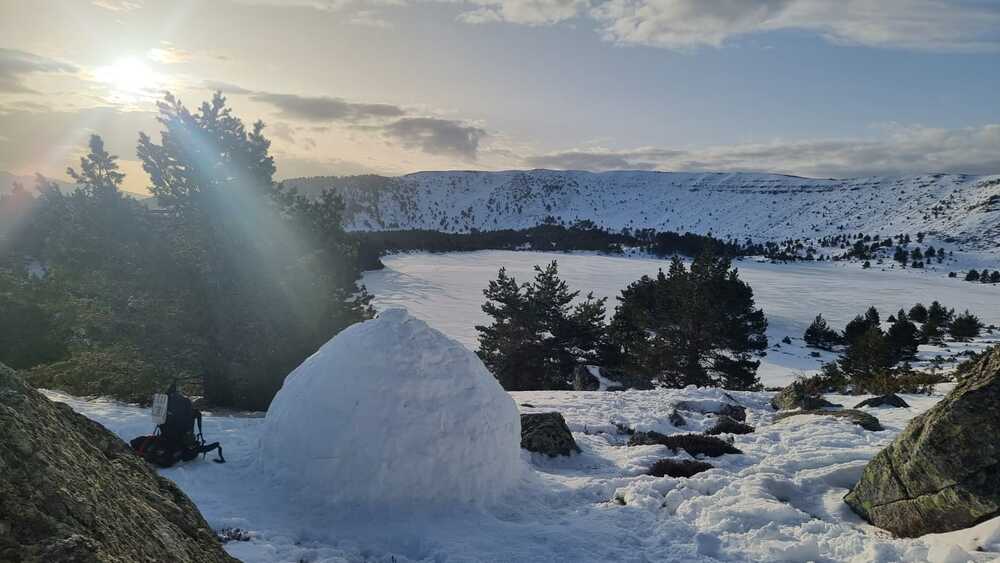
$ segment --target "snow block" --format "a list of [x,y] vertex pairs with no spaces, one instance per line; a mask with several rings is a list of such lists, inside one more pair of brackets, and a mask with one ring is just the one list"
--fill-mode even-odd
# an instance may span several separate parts
[[258,465],[278,482],[311,499],[378,509],[419,504],[483,503],[495,499],[519,480],[525,465],[520,456],[520,418],[515,404],[475,354],[400,308],[382,312],[376,319],[353,325],[329,341],[291,373],[269,407],[262,429]]

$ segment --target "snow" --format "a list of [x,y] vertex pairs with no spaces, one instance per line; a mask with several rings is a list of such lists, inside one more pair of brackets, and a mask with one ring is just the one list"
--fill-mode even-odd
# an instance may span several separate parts
[[[520,392],[511,394],[523,412],[561,411],[583,453],[566,458],[521,455],[532,463],[522,479],[492,505],[477,507],[456,504],[436,510],[414,508],[372,515],[364,511],[291,499],[256,463],[257,444],[264,431],[264,419],[254,416],[206,414],[205,436],[223,441],[229,463],[222,465],[198,461],[160,471],[190,495],[214,528],[238,527],[250,533],[250,541],[225,544],[230,554],[249,562],[417,561],[452,562],[495,561],[657,561],[702,563],[724,561],[828,561],[863,562],[994,561],[1000,559],[1000,518],[967,530],[912,539],[896,539],[858,519],[841,500],[869,460],[901,431],[908,421],[940,401],[947,386],[934,395],[904,395],[910,409],[867,408],[887,429],[872,433],[845,421],[826,417],[794,417],[776,423],[768,403],[771,393],[746,393],[697,388],[616,392]],[[659,445],[626,447],[627,436],[618,433],[613,422],[643,430],[671,433],[700,431],[712,423],[712,415],[684,412],[689,426],[679,430],[671,426],[667,417],[679,401],[727,402],[731,397],[747,408],[748,423],[757,427],[756,433],[732,437],[744,454],[707,459],[716,468],[687,479],[643,475],[658,458],[688,458]],[[46,392],[126,438],[149,431],[149,409],[97,400],[87,401],[52,392]],[[831,396],[832,401],[850,405],[866,397]],[[353,428],[360,435],[369,429]]]
[[[758,370],[765,386],[784,386],[799,375],[817,372],[820,365],[836,357],[827,351],[813,358],[800,337],[817,314],[821,313],[833,327],[839,329],[870,306],[876,306],[884,318],[919,301],[927,305],[936,299],[959,312],[969,308],[987,324],[1000,324],[1000,286],[976,284],[916,270],[896,271],[864,270],[826,262],[804,262],[778,264],[746,260],[734,262],[741,277],[752,286],[756,303],[765,310],[769,324],[767,333],[771,347]],[[364,273],[364,283],[374,295],[376,308],[402,307],[473,350],[479,346],[474,326],[490,322],[481,309],[484,288],[502,266],[521,282],[533,277],[532,266],[558,260],[560,276],[575,290],[608,298],[609,315],[621,290],[643,275],[655,275],[658,269],[667,268],[670,262],[651,258],[610,256],[581,253],[482,251],[459,253],[412,253],[383,257],[386,269]],[[921,356],[927,359],[939,354],[945,357],[965,349],[979,349],[981,344],[966,346],[952,344],[950,348],[921,347]],[[791,345],[780,342],[785,336],[793,340]]]
[[289,490],[289,497],[353,506],[368,510],[397,510],[437,504],[455,505],[488,503],[497,499],[520,479],[525,468],[520,455],[520,420],[515,404],[475,354],[399,308],[384,311],[375,319],[354,325],[337,335],[293,371],[271,403],[261,429],[259,470]]

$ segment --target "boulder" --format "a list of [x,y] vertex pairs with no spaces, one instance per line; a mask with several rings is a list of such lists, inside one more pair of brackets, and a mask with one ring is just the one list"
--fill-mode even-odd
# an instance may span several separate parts
[[521,414],[521,448],[538,453],[542,453],[552,457],[563,455],[568,457],[573,452],[580,453],[580,449],[576,443],[561,413],[557,412],[549,412],[547,413],[533,413]]
[[677,409],[706,414],[716,414],[728,417],[741,422],[746,420],[746,408],[737,404],[720,401],[710,400],[686,400],[678,402],[674,405]]
[[715,423],[705,434],[712,436],[722,434],[736,434],[740,435],[745,434],[752,433],[756,430],[751,426],[733,419],[727,416],[720,416]]
[[678,427],[683,427],[687,425],[686,419],[674,408],[669,416],[669,421],[673,426]]
[[805,410],[781,412],[776,415],[775,420],[777,421],[794,416],[804,415],[825,416],[845,419],[869,431],[880,431],[884,430],[877,418],[865,412],[851,409],[846,409],[842,410]]
[[995,346],[979,360],[950,394],[928,411],[913,419],[895,441],[877,455],[866,467],[860,480],[844,499],[851,508],[874,525],[904,537],[914,537],[930,533],[941,533],[967,528],[1000,515],[1000,479],[997,474],[1000,463],[1000,374],[1000,346]]
[[854,408],[874,407],[909,408],[909,405],[902,398],[895,394],[890,393],[886,395],[867,399],[857,404]]
[[647,473],[649,475],[659,477],[667,476],[677,478],[688,478],[694,475],[708,470],[714,468],[711,464],[704,462],[692,460],[681,460],[669,459],[662,459],[654,463]]
[[802,381],[796,381],[784,388],[773,397],[771,403],[772,407],[776,410],[792,410],[796,409],[813,410],[836,407],[842,406],[827,401],[820,395],[811,390]]
[[0,364],[0,561],[38,562],[61,561],[89,562],[126,561],[230,562],[237,561],[225,553],[215,534],[194,505],[174,483],[160,476],[130,449],[126,443],[99,424],[71,410],[69,406],[49,400],[23,382],[17,374]]
[[663,445],[675,451],[683,450],[692,456],[703,455],[710,457],[718,457],[725,454],[742,454],[743,452],[727,442],[716,437],[694,434],[665,435],[654,431],[648,432],[636,432],[629,438],[628,446],[645,445]]

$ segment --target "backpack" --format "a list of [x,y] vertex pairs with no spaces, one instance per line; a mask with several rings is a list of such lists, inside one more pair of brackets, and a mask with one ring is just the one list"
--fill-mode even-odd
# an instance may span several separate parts
[[[173,386],[166,396],[158,395],[154,396],[153,418],[155,422],[159,422],[153,435],[136,437],[130,443],[134,451],[148,462],[161,467],[169,467],[180,461],[189,461],[194,459],[200,454],[205,455],[212,451],[217,451],[218,458],[212,461],[219,463],[225,463],[220,442],[205,444],[202,432],[202,416],[189,399],[178,392]],[[197,423],[197,435],[194,431]]]

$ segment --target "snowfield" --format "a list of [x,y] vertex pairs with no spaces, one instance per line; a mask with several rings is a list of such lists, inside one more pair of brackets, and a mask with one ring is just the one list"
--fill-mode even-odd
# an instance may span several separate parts
[[[784,386],[800,374],[816,372],[821,364],[832,360],[836,355],[822,351],[819,358],[811,357],[800,337],[818,312],[838,331],[856,315],[861,314],[870,306],[877,306],[883,320],[901,308],[908,309],[918,301],[928,305],[935,299],[959,312],[970,309],[986,324],[1000,324],[1000,286],[971,283],[919,270],[865,270],[848,265],[823,262],[803,262],[776,264],[746,260],[734,262],[742,278],[753,287],[755,300],[767,315],[770,350],[758,370],[765,386]],[[607,297],[610,315],[622,288],[644,275],[654,276],[659,269],[670,265],[667,260],[574,253],[484,251],[460,253],[414,253],[383,257],[386,269],[366,272],[363,281],[375,297],[376,308],[402,307],[473,350],[479,348],[474,326],[489,322],[481,308],[484,289],[502,265],[521,282],[530,280],[533,266],[558,260],[560,276],[575,290]],[[926,360],[938,355],[946,357],[969,346],[953,346],[951,350],[924,345],[920,356]],[[786,336],[793,340],[791,345],[780,342]]]
[[[946,563],[1000,560],[1000,518],[968,530],[903,541],[864,524],[841,500],[868,460],[893,439],[909,420],[943,397],[904,395],[910,409],[866,409],[879,418],[887,430],[871,433],[842,420],[804,415],[775,423],[768,393],[731,393],[747,410],[747,422],[757,427],[757,433],[735,437],[735,445],[745,453],[706,460],[717,467],[688,479],[642,475],[659,458],[687,458],[662,446],[624,446],[627,436],[618,433],[615,424],[678,434],[667,418],[678,400],[726,401],[719,389],[693,389],[614,392],[520,392],[511,394],[524,412],[562,411],[583,453],[567,458],[550,458],[522,451],[521,459],[532,468],[515,488],[488,505],[472,508],[459,502],[445,511],[439,506],[415,507],[390,513],[330,507],[322,498],[290,500],[285,491],[255,466],[263,419],[258,415],[209,415],[204,419],[206,436],[222,441],[229,463],[221,465],[199,460],[161,471],[193,499],[214,529],[241,528],[250,538],[225,544],[229,553],[247,562],[431,561],[436,562],[542,562],[657,561],[674,562],[775,561],[919,562]],[[53,400],[62,401],[127,439],[152,430],[148,409],[97,400],[87,401],[54,392],[45,392]],[[701,431],[711,422],[708,415],[688,414],[687,431]],[[851,406],[865,397],[832,397],[834,401]],[[340,431],[363,434],[373,429],[347,428]]]

